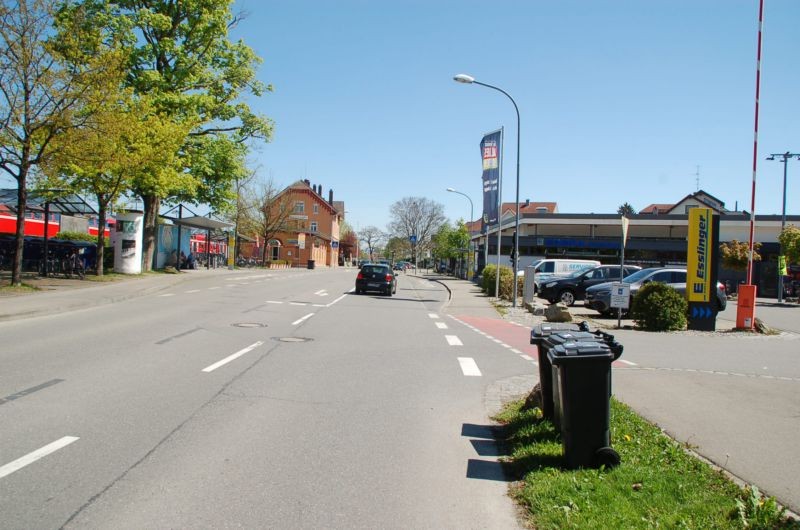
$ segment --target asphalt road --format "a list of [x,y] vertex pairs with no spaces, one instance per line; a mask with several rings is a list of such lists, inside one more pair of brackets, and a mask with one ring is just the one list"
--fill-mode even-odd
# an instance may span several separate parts
[[353,270],[286,271],[199,276],[174,286],[123,302],[60,314],[0,323],[3,346],[0,356],[0,511],[3,528],[187,528],[191,527],[332,528],[516,528],[517,521],[491,435],[485,399],[487,388],[531,369],[529,361],[442,314],[447,293],[441,284],[403,275],[394,298],[352,294]]

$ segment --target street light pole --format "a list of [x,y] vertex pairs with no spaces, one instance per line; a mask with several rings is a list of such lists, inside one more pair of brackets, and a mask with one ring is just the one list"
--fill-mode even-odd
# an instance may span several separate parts
[[[472,249],[472,244],[471,229],[468,227],[469,240],[468,245],[468,253],[469,251],[467,262],[468,271],[470,272],[467,279],[475,279],[472,273],[473,269],[470,266],[470,262],[473,254]],[[453,188],[449,187],[445,189],[446,191],[462,195],[468,199],[470,204],[470,226],[473,221],[474,217],[474,208],[472,199],[468,195]]]
[[[781,157],[784,166],[783,171],[783,190],[782,207],[781,234],[785,228],[786,214],[786,200],[787,178],[787,170],[788,160],[796,156],[800,161],[800,154],[796,153],[792,153],[787,151],[787,152],[780,154],[772,154],[766,159],[773,161],[777,159],[774,157]],[[778,303],[783,303],[783,292],[784,288],[783,281],[783,277],[779,261],[778,274]],[[781,244],[780,255],[783,256],[783,249]]]
[[[514,281],[513,279],[512,307],[516,308],[517,304],[518,279],[517,272],[519,263],[514,254],[519,255],[519,207],[520,161],[520,116],[517,104],[511,96],[505,91],[498,87],[477,81],[475,78],[465,74],[457,74],[453,79],[457,82],[467,84],[475,84],[496,90],[505,95],[513,104],[516,112],[517,120],[517,156],[516,179],[515,223],[515,231],[513,249],[511,258],[513,267]],[[500,217],[503,212],[499,212]],[[502,198],[500,202],[502,205]]]

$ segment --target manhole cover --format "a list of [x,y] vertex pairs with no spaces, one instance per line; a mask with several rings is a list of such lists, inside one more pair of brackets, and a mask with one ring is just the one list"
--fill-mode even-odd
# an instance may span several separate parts
[[282,342],[288,342],[292,343],[297,342],[305,342],[313,340],[309,338],[299,337],[277,337],[276,340]]
[[248,328],[260,328],[265,327],[268,325],[261,323],[246,322],[244,323],[235,323],[231,325],[235,327]]

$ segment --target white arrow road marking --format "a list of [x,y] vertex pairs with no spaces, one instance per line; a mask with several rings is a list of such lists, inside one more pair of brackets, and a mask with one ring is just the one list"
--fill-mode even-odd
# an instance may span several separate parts
[[459,338],[457,336],[453,335],[445,335],[445,337],[449,345],[454,346],[462,346],[463,344]]
[[30,453],[1,467],[0,468],[0,478],[2,478],[64,447],[78,440],[80,437],[66,436]]
[[259,341],[225,358],[203,369],[202,371],[207,373],[212,371],[232,361],[254,349],[263,344],[263,341]]
[[458,357],[458,361],[463,373],[466,376],[482,376],[482,374],[473,358]]
[[301,323],[307,319],[314,315],[314,313],[310,313],[308,314],[293,322],[292,321],[292,325],[297,325]]

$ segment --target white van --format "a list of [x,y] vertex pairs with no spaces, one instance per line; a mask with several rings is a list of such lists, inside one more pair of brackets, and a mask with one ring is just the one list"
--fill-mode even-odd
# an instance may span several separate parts
[[533,281],[534,294],[539,291],[539,285],[544,282],[554,277],[565,277],[577,271],[595,267],[602,264],[596,260],[564,259],[541,259],[534,262],[525,269],[526,284]]

